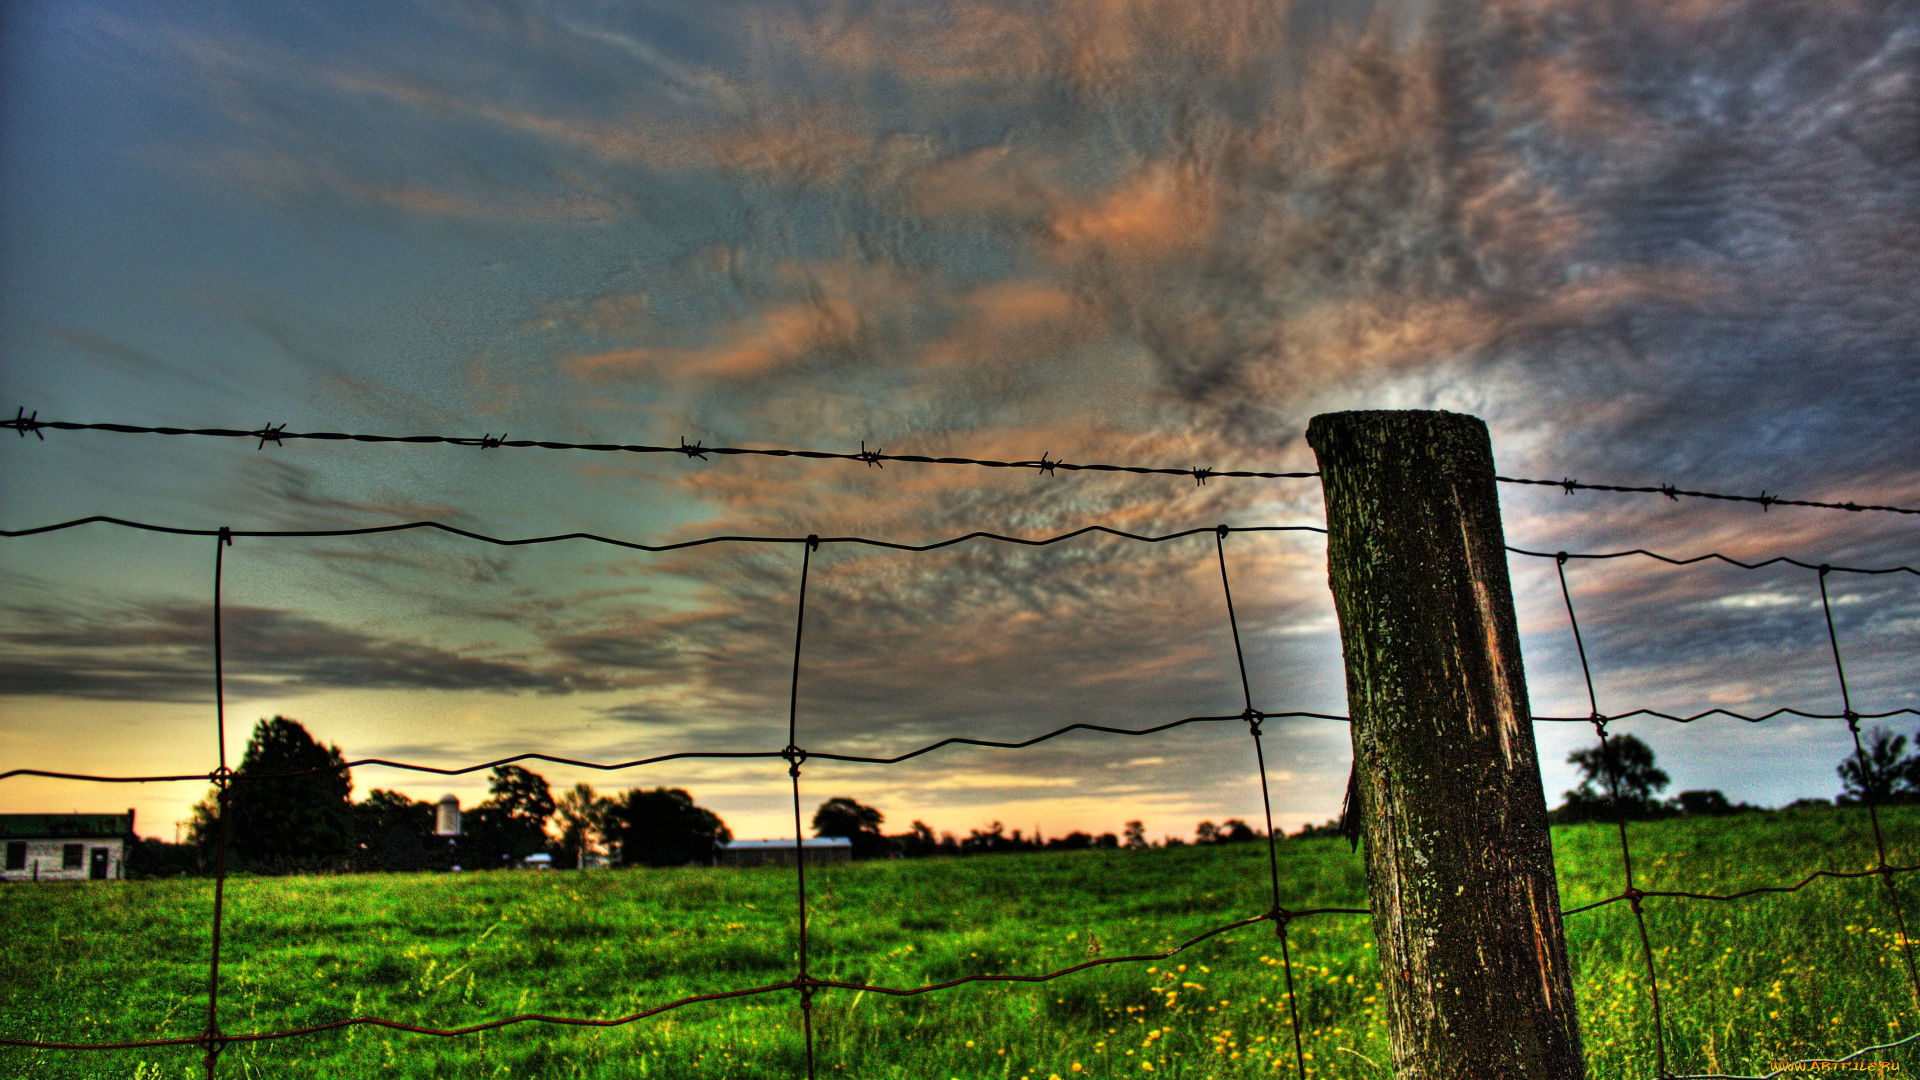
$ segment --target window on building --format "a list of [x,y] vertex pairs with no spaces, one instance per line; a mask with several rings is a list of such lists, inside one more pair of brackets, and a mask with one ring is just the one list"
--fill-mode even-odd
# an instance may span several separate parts
[[74,870],[80,869],[83,865],[85,844],[65,844],[63,848],[63,869]]
[[27,844],[22,841],[7,842],[5,856],[5,870],[24,870],[26,866]]

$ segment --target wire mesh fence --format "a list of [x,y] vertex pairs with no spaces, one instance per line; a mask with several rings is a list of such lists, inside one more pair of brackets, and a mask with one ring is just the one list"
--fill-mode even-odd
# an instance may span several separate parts
[[[817,994],[835,990],[911,998],[976,983],[1043,983],[1095,968],[1162,961],[1231,931],[1271,922],[1279,948],[1296,1074],[1308,1074],[1289,929],[1296,920],[1371,914],[1368,908],[1320,907],[1290,910],[1284,906],[1262,725],[1268,720],[1349,718],[1311,711],[1267,711],[1256,706],[1234,603],[1225,541],[1235,533],[1325,532],[1316,526],[1210,526],[1148,536],[1096,525],[1035,539],[980,530],[922,545],[859,537],[717,535],[657,545],[580,532],[507,539],[430,520],[346,529],[262,530],[187,528],[98,515],[0,533],[18,539],[97,524],[213,540],[212,644],[217,766],[204,773],[115,776],[24,767],[0,772],[0,778],[29,777],[120,784],[200,781],[212,784],[218,808],[204,1021],[198,1034],[166,1038],[98,1042],[0,1037],[0,1045],[55,1051],[94,1051],[170,1047],[197,1047],[209,1078],[216,1076],[225,1047],[364,1027],[451,1038],[526,1024],[595,1028],[620,1027],[691,1005],[776,994],[793,994],[804,1042],[806,1076],[815,1077],[813,1005]],[[459,1027],[437,1028],[370,1014],[269,1031],[231,1031],[223,1024],[220,994],[227,863],[226,807],[235,787],[369,765],[450,777],[529,760],[607,772],[687,759],[756,759],[785,764],[794,822],[794,904],[798,962],[790,979],[692,995],[615,1017],[519,1013]],[[603,763],[533,751],[474,763],[449,765],[363,757],[323,769],[246,775],[229,768],[225,750],[226,673],[221,617],[227,553],[237,539],[340,537],[433,530],[488,545],[512,547],[580,541],[652,553],[719,544],[772,545],[797,549],[800,559],[785,746],[680,752]],[[1042,972],[977,974],[916,986],[888,986],[818,977],[810,970],[801,780],[809,759],[890,766],[957,745],[1018,751],[1078,730],[1138,738],[1195,724],[1243,724],[1252,744],[1262,803],[1271,902],[1266,910],[1207,929],[1164,950],[1102,957]],[[1188,716],[1138,728],[1076,722],[1018,741],[951,737],[889,756],[808,751],[803,745],[799,705],[808,584],[815,554],[824,545],[853,545],[923,553],[975,542],[1045,547],[1096,534],[1149,546],[1211,535],[1244,708],[1239,713]],[[1822,879],[1878,879],[1893,919],[1916,1014],[1920,1018],[1920,970],[1916,965],[1898,878],[1920,868],[1890,861],[1877,802],[1869,791],[1865,804],[1874,845],[1874,864],[1862,871],[1814,870],[1797,880],[1721,893],[1642,889],[1636,881],[1627,810],[1608,751],[1609,723],[1640,716],[1687,724],[1715,715],[1756,723],[1784,716],[1845,722],[1862,761],[1861,720],[1920,714],[1920,710],[1855,711],[1826,583],[1830,574],[1920,576],[1914,566],[1855,567],[1808,563],[1784,556],[1749,562],[1715,552],[1680,559],[1643,549],[1598,553],[1540,552],[1509,546],[1512,556],[1553,560],[1590,707],[1588,716],[1534,716],[1536,722],[1589,723],[1595,730],[1619,843],[1622,888],[1613,895],[1562,911],[1566,917],[1625,903],[1634,918],[1654,1036],[1653,1076],[1678,1080],[1755,1080],[1721,1074],[1676,1074],[1669,1068],[1669,1043],[1645,901],[1731,902],[1768,894],[1795,893]],[[1570,561],[1637,558],[1680,567],[1715,562],[1750,571],[1783,564],[1816,573],[1841,710],[1830,714],[1783,707],[1752,715],[1721,707],[1685,715],[1643,707],[1603,714],[1565,569]],[[685,445],[675,447],[434,436],[400,437],[291,432],[268,424],[257,430],[168,428],[42,421],[23,412],[0,425],[24,435],[50,429],[256,439],[259,447],[294,439],[661,453],[782,456],[866,463],[909,462],[1025,469],[1187,475],[1202,484],[1214,477],[1306,479],[1318,473],[1232,471],[1026,461],[887,455],[877,450],[843,453]],[[1773,505],[1915,513],[1902,508],[1686,491],[1668,486],[1630,487],[1502,478],[1504,482],[1586,490],[1641,492]],[[1799,1060],[1765,1075],[1771,1079],[1793,1068],[1842,1065],[1920,1041],[1918,1032],[1901,1040],[1860,1048],[1840,1058]]]

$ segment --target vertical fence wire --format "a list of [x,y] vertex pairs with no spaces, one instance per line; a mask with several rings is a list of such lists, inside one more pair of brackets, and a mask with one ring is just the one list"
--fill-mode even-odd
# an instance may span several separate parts
[[790,683],[789,740],[782,756],[789,762],[795,834],[796,893],[798,916],[798,971],[793,983],[798,993],[805,1048],[808,1080],[815,1080],[814,1038],[811,1017],[814,984],[808,969],[808,937],[804,838],[799,783],[802,762],[807,754],[797,746],[797,695],[811,554],[819,545],[818,535],[809,535],[803,548],[803,564],[798,597],[792,677]]
[[1222,523],[1215,531],[1216,551],[1245,707],[1244,714],[1255,749],[1261,787],[1272,895],[1272,916],[1280,946],[1286,983],[1290,1021],[1296,1052],[1296,1066],[1301,1080],[1305,1079],[1304,1049],[1287,934],[1289,914],[1281,905],[1276,845],[1268,781],[1261,738],[1261,715],[1253,706],[1244,652],[1234,609],[1224,552],[1224,539],[1231,529]]
[[1916,1007],[1920,1009],[1920,973],[1916,969],[1912,946],[1894,878],[1888,859],[1878,814],[1877,799],[1872,778],[1863,774],[1870,765],[1860,739],[1859,717],[1853,708],[1837,638],[1826,581],[1830,567],[1823,564],[1817,572],[1824,617],[1843,706],[1843,715],[1848,725],[1855,752],[1855,758],[1863,772],[1862,787],[1875,846],[1876,862],[1875,869],[1886,888],[1889,903],[1895,919]]
[[231,530],[223,526],[217,534],[212,610],[214,667],[216,696],[216,723],[219,765],[216,771],[218,825],[215,884],[212,910],[204,1068],[208,1080],[215,1078],[219,1053],[224,1045],[218,1018],[218,1004],[228,832],[231,774],[227,762],[224,722],[224,672],[222,614],[224,550],[232,544]]
[[1600,760],[1607,779],[1609,799],[1614,812],[1619,837],[1625,887],[1623,891],[1635,920],[1645,965],[1652,1009],[1658,1077],[1670,1075],[1665,1044],[1663,1011],[1659,993],[1657,972],[1642,909],[1642,894],[1635,884],[1627,826],[1627,815],[1620,801],[1616,766],[1608,747],[1607,718],[1599,711],[1592,676],[1564,570],[1569,554],[1560,551],[1555,558],[1557,575],[1571,626],[1590,704],[1590,720],[1598,736]]

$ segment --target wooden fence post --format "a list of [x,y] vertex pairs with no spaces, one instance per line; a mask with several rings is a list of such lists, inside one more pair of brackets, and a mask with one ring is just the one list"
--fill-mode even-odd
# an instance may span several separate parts
[[1326,505],[1330,582],[1341,626],[1366,869],[1396,1078],[1582,1080],[1585,1072],[1541,782],[1515,622],[1488,431],[1478,418],[1439,411],[1357,411],[1313,417],[1306,436],[1319,459]]

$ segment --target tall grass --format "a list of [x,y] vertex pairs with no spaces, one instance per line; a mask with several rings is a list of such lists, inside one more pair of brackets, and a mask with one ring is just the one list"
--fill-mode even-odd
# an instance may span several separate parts
[[[611,1017],[701,992],[778,982],[793,975],[796,947],[792,871],[768,868],[235,879],[229,886],[221,1023],[230,1032],[265,1030],[368,1014],[445,1028],[525,1011]],[[975,985],[910,999],[834,991],[815,999],[816,1048],[821,1074],[879,1078],[1290,1077],[1294,1049],[1277,946],[1269,923],[1218,936],[1168,962],[1098,968],[1045,984]],[[1045,971],[1101,955],[1160,950],[1205,928],[1263,912],[1270,902],[1263,843],[1223,847],[1063,853],[844,865],[809,870],[810,960],[815,976],[905,987],[976,973]],[[1764,1073],[1776,1060],[1832,1055],[1916,1031],[1916,1010],[1880,883],[1820,881],[1797,894],[1720,903],[1646,901],[1674,1071]],[[93,1041],[196,1035],[204,1023],[209,882],[180,880],[0,888],[0,1034]],[[588,1030],[529,1025],[449,1040],[367,1028],[226,1049],[221,1074],[239,1077],[789,1077],[805,1066],[792,992],[688,1007],[617,1029]],[[1633,826],[1640,887],[1719,892],[1872,865],[1863,812],[1819,809]],[[1289,931],[1309,1074],[1382,1078],[1391,1074],[1370,924],[1363,915],[1298,921]],[[1638,937],[1624,904],[1570,918],[1569,937],[1591,1077],[1653,1076],[1653,1024]],[[198,1076],[199,1053],[191,1048],[77,1053],[0,1049],[0,1074],[51,1077]],[[1288,907],[1365,906],[1363,863],[1337,840],[1281,843],[1282,900]],[[1572,907],[1619,891],[1619,854],[1610,825],[1555,830],[1563,902]],[[1882,812],[1898,860],[1920,857],[1920,811]],[[1912,1070],[1920,1055],[1902,1051],[1882,1060]],[[1901,886],[1911,910],[1920,908],[1920,881]]]

